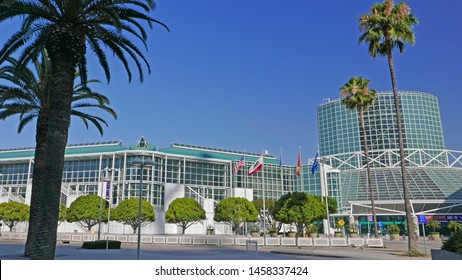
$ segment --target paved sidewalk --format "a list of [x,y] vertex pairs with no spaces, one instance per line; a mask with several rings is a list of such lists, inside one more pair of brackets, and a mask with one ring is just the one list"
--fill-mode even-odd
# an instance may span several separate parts
[[[424,252],[426,244],[427,256],[417,258],[401,256],[407,251],[407,241],[384,241],[385,248],[337,247],[288,247],[274,246],[258,247],[258,254],[253,251],[246,252],[245,247],[239,246],[222,246],[162,245],[142,244],[140,254],[140,259],[145,260],[301,260],[305,259],[318,260],[398,260],[408,259],[417,260],[421,259],[426,260],[431,259],[430,254],[430,249],[441,248],[441,241],[427,241],[425,245],[423,241],[418,241],[419,251]],[[57,260],[135,260],[137,253],[136,244],[122,244],[121,250],[93,250],[81,249],[81,243],[76,243],[66,244],[58,243],[55,258]],[[0,241],[0,260],[28,260],[23,257],[24,246],[24,242],[4,241]]]

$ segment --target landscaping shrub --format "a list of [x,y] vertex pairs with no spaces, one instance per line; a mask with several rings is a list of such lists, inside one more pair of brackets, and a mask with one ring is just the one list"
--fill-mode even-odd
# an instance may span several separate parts
[[120,249],[121,245],[121,243],[120,241],[112,240],[100,240],[96,241],[84,242],[82,246],[82,249],[106,249],[106,247],[109,249]]
[[447,240],[443,241],[442,249],[448,251],[459,253],[461,253],[462,255],[462,232],[455,232],[457,233],[453,233]]

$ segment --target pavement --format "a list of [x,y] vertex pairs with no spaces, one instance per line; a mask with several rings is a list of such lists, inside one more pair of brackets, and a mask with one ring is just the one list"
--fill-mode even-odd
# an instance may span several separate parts
[[[422,252],[426,252],[427,256],[419,257],[407,257],[402,255],[407,252],[407,241],[392,241],[384,240],[385,248],[349,247],[297,247],[263,246],[258,247],[258,251],[246,251],[245,246],[215,246],[193,245],[169,245],[141,244],[140,255],[140,260],[402,260],[406,259],[419,260],[431,260],[430,249],[441,249],[441,241],[418,241],[418,249]],[[58,242],[55,255],[55,260],[137,260],[137,249],[136,244],[122,244],[121,249],[101,250],[82,249],[80,241],[66,244]],[[24,241],[0,241],[0,260],[29,260],[23,256]]]

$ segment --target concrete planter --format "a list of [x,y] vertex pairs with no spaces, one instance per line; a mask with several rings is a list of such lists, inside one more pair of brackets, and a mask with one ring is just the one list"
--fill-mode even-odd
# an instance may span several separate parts
[[351,232],[350,234],[350,238],[358,238],[359,236],[359,234],[355,232]]
[[251,236],[254,237],[259,237],[260,235],[260,233],[258,232],[251,232]]
[[400,237],[399,233],[391,233],[390,235],[390,239],[393,240],[399,240],[400,238]]
[[314,238],[318,237],[318,233],[311,233],[310,232],[309,237]]
[[462,254],[448,251],[443,250],[439,249],[431,249],[431,254],[432,260],[462,260]]
[[437,241],[440,240],[440,235],[437,231],[436,233],[430,233],[429,235],[429,239],[433,241]]
[[342,237],[343,235],[343,233],[341,232],[335,232],[334,235],[334,237]]
[[296,232],[288,232],[287,236],[290,237],[296,237]]

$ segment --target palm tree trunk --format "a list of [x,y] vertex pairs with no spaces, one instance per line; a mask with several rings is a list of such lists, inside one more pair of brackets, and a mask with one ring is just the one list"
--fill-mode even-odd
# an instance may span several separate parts
[[401,117],[399,100],[398,96],[394,66],[391,51],[388,54],[388,58],[389,68],[391,76],[394,98],[395,105],[396,115],[398,126],[399,149],[401,164],[401,169],[403,188],[406,217],[408,236],[408,247],[409,251],[413,250],[417,250],[417,246],[414,231],[415,231],[414,226],[410,201],[410,195],[408,186],[407,182],[405,161],[404,144],[403,138]]
[[39,200],[40,196],[40,191],[42,187],[42,176],[44,171],[45,159],[46,138],[47,134],[47,123],[48,121],[46,112],[40,112],[37,118],[36,135],[36,145],[34,159],[34,164],[32,180],[31,202],[30,207],[30,214],[27,238],[25,248],[24,256],[28,257],[31,254],[32,246],[31,246],[34,238],[36,225],[36,221],[41,214],[40,210],[41,204]]
[[366,159],[366,165],[368,180],[368,184],[371,200],[371,204],[373,219],[374,231],[374,235],[377,239],[378,235],[377,219],[376,215],[375,204],[374,192],[372,186],[372,181],[370,168],[369,163],[369,156],[368,151],[367,140],[366,135],[367,137],[364,121],[363,115],[363,111],[362,107],[358,107],[358,114],[359,114],[362,131],[364,142],[364,151]]
[[52,67],[52,90],[50,94],[50,109],[49,113],[47,137],[45,162],[42,185],[40,192],[40,215],[37,219],[31,253],[31,259],[43,259],[47,260],[54,259],[56,244],[57,228],[59,213],[59,208],[64,162],[64,153],[67,142],[72,98],[73,84],[75,73],[75,64],[74,59],[70,56],[59,52],[50,56]]

